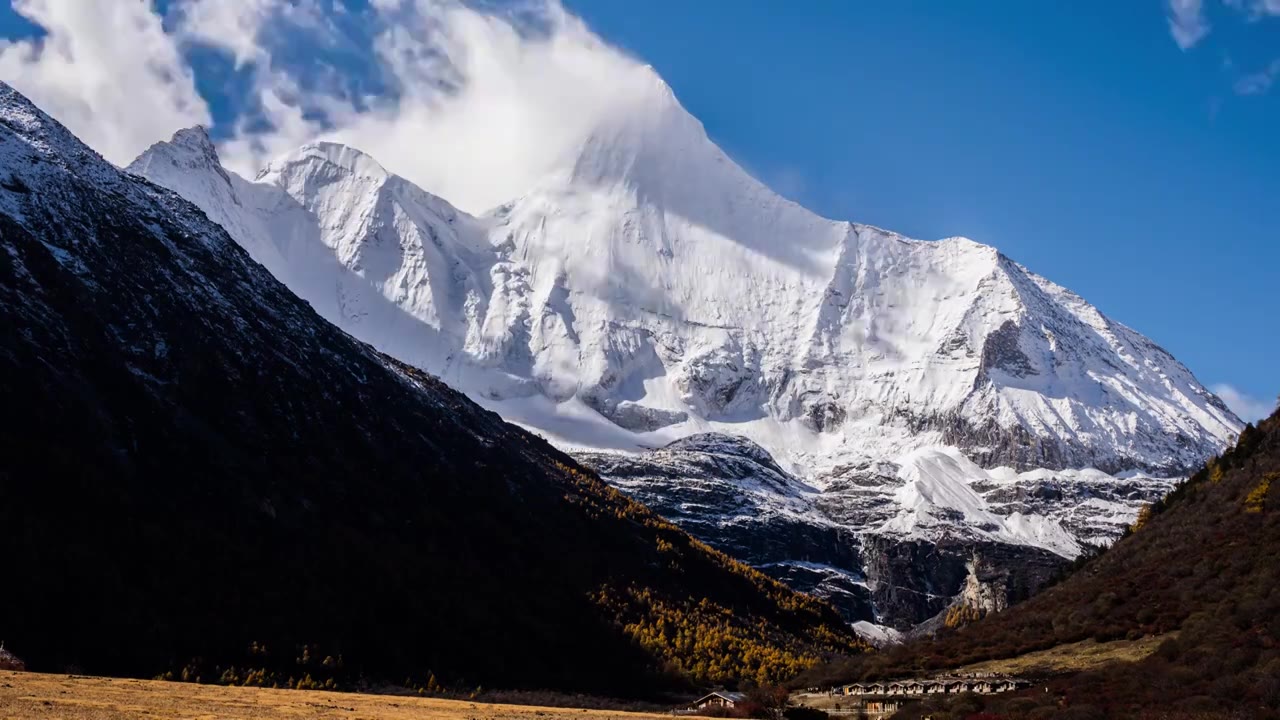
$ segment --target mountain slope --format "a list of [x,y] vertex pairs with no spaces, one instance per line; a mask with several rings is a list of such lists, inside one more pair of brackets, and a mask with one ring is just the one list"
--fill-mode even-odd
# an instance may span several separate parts
[[[573,446],[639,449],[710,429],[745,435],[810,473],[862,459],[888,460],[921,447],[953,445],[984,467],[1138,469],[1167,476],[1192,468],[1234,436],[1241,423],[1180,364],[1152,342],[1106,317],[1072,293],[1028,271],[991,248],[962,238],[922,243],[868,226],[826,220],[772,193],[721,152],[651,69],[637,67],[618,111],[601,119],[576,153],[524,195],[478,219],[386,172],[357,150],[320,142],[272,162],[251,184],[223,171],[207,138],[197,128],[148,150],[129,168],[193,200],[326,317],[395,356],[434,372]],[[406,314],[440,352],[424,352],[365,312],[365,304],[388,303]],[[326,256],[340,268],[296,267],[307,253]],[[340,299],[363,292],[354,309]]]
[[[922,453],[905,467],[847,468],[821,491],[782,469],[764,449],[740,437],[707,434],[688,437],[646,454],[578,453],[577,457],[614,485],[701,539],[797,589],[826,598],[861,630],[875,636],[882,633],[866,623],[906,631],[947,611],[955,602],[972,603],[974,610],[996,611],[1039,590],[1067,564],[1064,556],[1078,551],[1073,537],[1099,538],[1121,533],[1127,520],[1115,495],[1134,492],[1093,477],[1076,478],[1072,473],[991,476],[976,467],[964,468],[964,460],[938,453]],[[931,539],[894,531],[899,500],[912,505],[916,523],[938,531]],[[1035,519],[1056,513],[1044,504],[1070,505],[1070,513],[1056,512],[1071,532]],[[957,467],[982,481],[971,486],[952,477]],[[969,517],[953,517],[955,505],[968,508]],[[1153,501],[1166,486],[1149,487]],[[911,479],[897,486],[894,473]]]
[[[1179,363],[1154,343],[989,247],[961,238],[924,243],[872,227],[828,220],[772,193],[719,150],[651,68],[636,68],[614,113],[601,118],[573,154],[520,198],[475,218],[390,173],[356,149],[319,141],[278,159],[251,182],[223,170],[209,136],[195,128],[150,148],[129,169],[187,197],[326,319],[401,361],[437,374],[481,404],[589,459],[605,479],[657,508],[707,543],[838,602],[848,618],[908,629],[946,610],[986,557],[1011,570],[1033,557],[1031,588],[1086,547],[1116,539],[1140,508],[1234,438],[1242,423]],[[745,436],[806,491],[788,495],[743,493],[742,471],[770,478],[713,446],[674,463],[656,447],[709,434]],[[720,488],[696,512],[679,508],[687,488]],[[934,563],[907,562],[935,545],[948,547]],[[720,533],[752,527],[749,544]],[[1022,596],[1015,592],[991,603],[994,608]],[[830,548],[809,550],[817,537]]]
[[[814,675],[827,680],[934,672],[982,660],[1011,657],[1091,638],[1101,641],[1148,636],[1165,638],[1156,653],[1144,661],[1061,678],[1050,683],[1049,703],[1088,704],[1097,717],[1276,717],[1280,710],[1280,566],[1274,561],[1280,549],[1280,413],[1254,427],[1247,427],[1236,445],[1211,461],[1141,519],[1136,530],[1058,585],[1023,604],[928,642],[909,645],[874,659],[853,660]],[[987,708],[1008,717],[1023,717],[1029,705],[993,700]],[[1047,694],[1037,688],[1037,699]]]
[[668,428],[667,435],[684,434],[697,425],[745,435],[811,470],[862,458],[887,459],[928,444],[954,445],[986,467],[1140,469],[1168,475],[1192,467],[1237,432],[1240,422],[1162,349],[995,251],[963,238],[921,243],[872,227],[823,219],[772,193],[724,155],[649,68],[640,68],[629,106],[603,121],[571,165],[495,214],[497,238],[511,242],[529,270],[534,357],[556,353],[576,370],[571,384],[561,382],[551,359],[534,373],[553,399],[575,396],[609,417],[611,404],[626,401],[673,421],[687,412],[692,419]]
[[[339,680],[443,681],[636,693],[679,682],[771,681],[798,670],[826,651],[857,648],[832,611],[706,548],[614,490],[536,437],[509,425],[434,378],[360,343],[323,320],[253,260],[201,211],[177,195],[110,166],[6,85],[0,84],[0,400],[13,422],[0,437],[0,519],[9,581],[0,596],[0,637],[34,669],[147,674],[183,668],[207,680],[219,677],[289,683],[306,675]],[[679,638],[650,632],[656,626],[682,630]]]

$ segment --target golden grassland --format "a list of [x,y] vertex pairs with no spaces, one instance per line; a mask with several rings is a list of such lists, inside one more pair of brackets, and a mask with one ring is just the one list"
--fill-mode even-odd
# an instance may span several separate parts
[[1137,662],[1151,655],[1166,640],[1178,636],[1176,631],[1160,635],[1149,636],[1134,640],[1122,640],[1100,643],[1092,639],[1058,646],[1046,650],[1028,653],[1012,658],[975,663],[958,669],[958,673],[999,673],[1017,676],[1026,675],[1043,675],[1093,670],[1112,663]]
[[[986,673],[997,673],[1016,677],[1035,678],[1094,670],[1113,664],[1138,662],[1153,654],[1165,640],[1178,637],[1176,631],[1156,636],[1150,636],[1135,640],[1123,640],[1101,643],[1091,639],[1057,646],[1047,650],[1028,653],[1012,658],[974,663],[949,671],[955,674]],[[820,693],[801,693],[793,696],[793,701],[800,705],[822,710],[832,714],[843,714],[856,704],[856,698]]]
[[205,685],[148,680],[122,679],[0,671],[0,720],[48,720],[68,718],[79,720],[269,720],[321,719],[326,720],[572,720],[669,720],[669,715],[597,710],[494,704],[421,697]]

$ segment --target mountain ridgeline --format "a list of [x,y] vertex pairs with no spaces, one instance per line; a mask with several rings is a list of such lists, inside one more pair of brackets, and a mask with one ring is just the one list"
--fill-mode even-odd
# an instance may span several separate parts
[[[1100,642],[1155,637],[1161,641],[1155,653],[1140,662],[1114,664],[1098,670],[1049,679],[1047,692],[1037,687],[1029,696],[985,701],[987,717],[1057,717],[1071,708],[1069,717],[1280,718],[1280,529],[1280,416],[1278,412],[1255,427],[1247,426],[1234,446],[1210,461],[1177,489],[1142,513],[1129,534],[1058,585],[1005,612],[939,635],[934,641],[912,643],[874,656],[852,659],[811,673],[810,682],[913,676],[951,669],[979,661],[1008,658],[1090,639]],[[956,709],[941,708],[933,718],[953,717]],[[916,707],[910,717],[929,711]],[[983,709],[969,707],[963,715]]]
[[[719,149],[652,68],[637,65],[618,85],[616,111],[603,113],[550,171],[512,201],[473,216],[399,175],[357,149],[321,140],[276,157],[250,180],[224,168],[206,131],[188,128],[146,150],[127,169],[187,198],[324,318],[385,354],[436,375],[478,403],[571,449],[612,483],[710,544],[804,590],[824,596],[873,634],[909,631],[977,597],[976,611],[998,609],[1025,596],[1088,547],[1114,541],[1140,509],[1233,440],[1243,424],[1189,370],[1158,345],[991,247],[961,237],[924,242],[866,225],[823,218],[771,192]],[[738,453],[748,445],[770,459],[763,465]]]
[[0,402],[9,421],[0,436],[0,533],[5,557],[0,605],[0,639],[32,668],[284,685],[371,682],[543,688],[634,694],[698,683],[772,682],[796,673],[826,653],[858,651],[860,645],[832,610],[701,544],[615,490],[540,439],[485,411],[432,376],[377,352],[325,321],[255,261],[200,210],[176,194],[113,167],[6,85],[0,84]]
[[[366,342],[578,447],[639,450],[710,430],[745,435],[806,475],[865,460],[892,460],[921,447],[954,446],[985,468],[1140,470],[1167,477],[1192,469],[1239,432],[1240,421],[1181,364],[1149,339],[1103,315],[1083,299],[985,245],[961,237],[925,242],[861,224],[825,219],[775,194],[721,152],[651,68],[637,66],[617,93],[621,108],[604,116],[558,166],[518,198],[480,215],[469,215],[354,148],[330,142],[313,142],[274,159],[250,181],[224,169],[204,129],[187,129],[145,151],[129,168],[195,203],[322,316]],[[553,409],[565,403],[578,411],[570,423]]]

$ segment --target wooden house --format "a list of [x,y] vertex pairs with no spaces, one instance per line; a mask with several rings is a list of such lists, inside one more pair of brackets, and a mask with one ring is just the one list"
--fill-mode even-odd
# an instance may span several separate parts
[[710,707],[716,707],[733,708],[742,703],[747,699],[745,693],[728,691],[714,691],[698,699],[691,705],[691,709],[700,710]]
[[1002,692],[1011,692],[1019,689],[1020,685],[1024,684],[1011,679],[1001,679],[993,682],[993,692],[1001,693]]
[[990,680],[980,679],[969,682],[970,692],[974,692],[982,694],[990,694],[995,692],[994,685]]

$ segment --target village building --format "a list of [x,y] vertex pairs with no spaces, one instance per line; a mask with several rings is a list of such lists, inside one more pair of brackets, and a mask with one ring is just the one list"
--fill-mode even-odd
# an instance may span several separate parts
[[994,685],[988,680],[977,680],[967,683],[968,691],[983,694],[989,694],[994,692]]
[[899,700],[869,700],[864,702],[864,708],[868,713],[889,714],[894,713],[902,709],[903,702]]
[[936,682],[929,682],[925,684],[925,694],[945,694],[947,691],[947,687],[945,683],[934,681]]
[[747,699],[745,693],[729,691],[714,691],[698,699],[691,705],[691,709],[696,710],[701,710],[710,707],[714,707],[733,708],[742,703]]
[[1009,678],[997,678],[984,676],[971,678],[946,677],[924,680],[909,680],[886,682],[856,683],[847,685],[834,689],[834,694],[853,696],[920,696],[942,694],[958,694],[967,693],[990,694],[1014,691],[1026,685],[1025,681]]
[[1009,679],[1003,679],[995,682],[993,692],[1009,692],[1019,689],[1020,685],[1019,682]]

